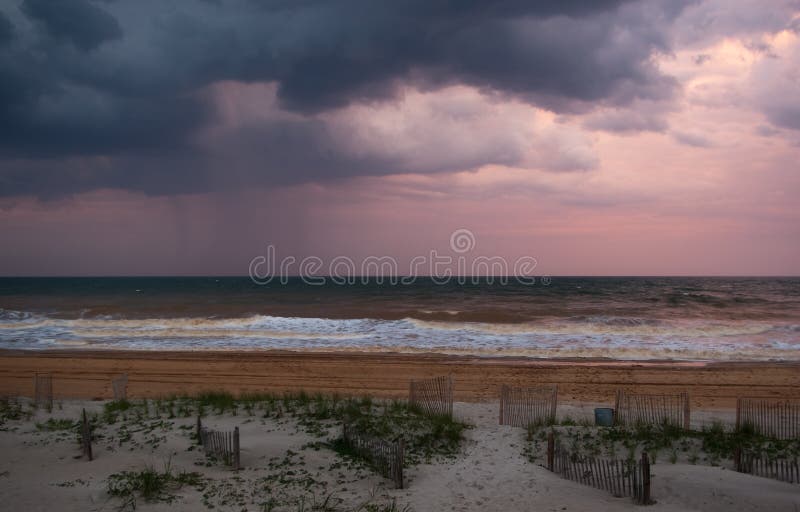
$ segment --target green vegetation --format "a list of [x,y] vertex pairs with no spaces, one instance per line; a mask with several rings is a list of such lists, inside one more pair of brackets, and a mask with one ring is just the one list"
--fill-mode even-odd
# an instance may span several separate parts
[[191,473],[185,472],[173,473],[169,461],[165,466],[163,471],[158,471],[152,467],[147,467],[139,471],[125,471],[110,475],[107,480],[107,493],[122,500],[119,510],[136,510],[138,498],[148,502],[173,502],[177,497],[173,492],[185,485],[200,487],[204,481],[203,477],[198,473]]
[[[369,435],[392,441],[403,437],[407,466],[458,454],[468,425],[448,417],[430,416],[402,401],[384,401],[367,398],[346,398],[301,392],[281,394],[248,394],[237,397],[227,393],[206,392],[195,396],[172,396],[159,399],[115,400],[93,407],[87,405],[87,418],[91,426],[95,454],[99,458],[120,450],[171,458],[184,450],[196,453],[193,463],[200,469],[211,463],[197,446],[195,423],[198,414],[212,426],[216,415],[235,415],[240,425],[262,426],[265,436],[277,429],[290,436],[302,432],[310,436],[282,456],[265,458],[250,454],[245,471],[223,473],[210,478],[198,473],[173,470],[168,463],[162,470],[151,467],[115,473],[106,478],[107,492],[121,510],[132,510],[147,502],[173,502],[182,488],[199,493],[203,504],[208,510],[249,509],[292,511],[397,512],[410,510],[392,500],[373,496],[360,503],[348,486],[373,475],[366,464],[341,446],[342,425],[346,423]],[[0,400],[0,429],[10,428],[34,437],[35,444],[66,443],[75,444],[81,422],[77,418],[45,417],[35,424],[35,430],[27,429],[21,421],[29,420],[35,411],[27,400],[6,400]],[[318,451],[332,449],[329,454],[314,455],[325,462],[310,468],[305,458],[309,450]],[[81,480],[52,484],[64,487],[86,485]],[[168,440],[173,447],[169,453],[164,450]]]
[[72,430],[77,427],[77,423],[72,420],[64,418],[54,419],[56,418],[50,418],[44,423],[36,423],[36,428],[41,431],[47,431],[51,432],[56,431]]
[[29,419],[32,415],[31,411],[25,411],[21,402],[15,399],[3,398],[0,401],[0,427],[3,427],[9,421],[14,421],[22,419]]
[[[745,428],[736,431],[717,421],[698,430],[685,430],[669,424],[659,425],[616,426],[607,428],[590,426],[576,427],[572,422],[567,426],[562,422],[561,426],[551,428],[558,440],[573,453],[581,456],[637,459],[643,452],[647,452],[654,464],[661,460],[660,454],[666,454],[666,458],[672,465],[683,459],[692,464],[701,462],[716,466],[730,461],[731,466],[737,448],[771,459],[800,456],[800,440],[780,440],[759,435],[752,429]],[[525,454],[532,462],[544,460],[547,434],[551,430],[532,426],[528,431]]]

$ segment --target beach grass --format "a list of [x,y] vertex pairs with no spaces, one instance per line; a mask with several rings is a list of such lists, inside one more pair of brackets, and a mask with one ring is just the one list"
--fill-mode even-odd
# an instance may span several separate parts
[[683,460],[693,464],[702,463],[713,466],[732,466],[736,449],[771,459],[800,457],[800,439],[778,439],[758,434],[751,428],[736,429],[719,422],[714,422],[699,429],[686,430],[670,424],[600,427],[572,422],[548,428],[534,424],[528,430],[524,452],[531,462],[544,461],[548,432],[552,431],[556,439],[572,453],[578,456],[632,459],[638,458],[642,452],[647,452],[652,462],[667,461],[673,464]]
[[169,462],[166,462],[162,471],[157,470],[151,465],[137,471],[125,471],[109,475],[107,479],[107,492],[110,496],[119,498],[121,501],[118,510],[136,510],[138,500],[149,502],[172,502],[177,498],[175,491],[185,485],[198,487],[202,486],[204,479],[200,473],[183,471],[177,472],[173,471]]

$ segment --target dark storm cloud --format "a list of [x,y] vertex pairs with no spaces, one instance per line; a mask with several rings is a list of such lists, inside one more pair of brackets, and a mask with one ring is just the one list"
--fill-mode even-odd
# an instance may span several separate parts
[[86,51],[94,49],[104,42],[122,37],[122,32],[119,24],[115,18],[102,9],[84,0],[25,0],[20,9],[32,19],[41,23],[47,32],[55,38],[69,40],[79,48]]
[[14,36],[14,28],[12,24],[4,14],[0,11],[0,46],[12,40]]
[[[625,106],[636,100],[660,100],[671,96],[676,83],[653,66],[652,53],[670,51],[667,26],[680,12],[684,2],[607,0],[589,2],[567,1],[445,2],[441,1],[375,2],[370,0],[253,2],[245,0],[170,3],[152,0],[111,2],[24,0],[15,14],[7,5],[0,26],[0,157],[4,157],[0,195],[31,193],[42,195],[101,187],[131,187],[158,193],[225,182],[220,171],[201,163],[202,148],[192,147],[192,135],[213,121],[213,111],[201,91],[210,84],[223,80],[277,82],[281,107],[309,117],[302,130],[290,125],[264,125],[258,133],[261,147],[271,148],[265,163],[241,154],[239,172],[256,181],[294,182],[346,175],[400,171],[394,162],[357,160],[347,156],[313,126],[314,114],[353,103],[390,100],[402,82],[428,89],[460,83],[511,96],[559,112],[584,112],[598,105]],[[71,165],[57,166],[57,158],[108,158],[117,167],[86,170],[70,182]],[[159,173],[141,172],[133,162],[148,161]],[[17,27],[3,29],[4,18],[15,21]],[[3,45],[3,34],[14,32],[14,40]]]

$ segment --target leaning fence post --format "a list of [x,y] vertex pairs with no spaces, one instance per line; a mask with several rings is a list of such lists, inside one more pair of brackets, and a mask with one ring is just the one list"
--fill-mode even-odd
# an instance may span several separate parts
[[733,456],[734,460],[735,470],[738,472],[742,472],[741,461],[741,449],[740,445],[735,447]]
[[237,425],[234,430],[233,439],[233,451],[234,451],[233,455],[234,459],[233,462],[234,470],[240,470],[240,447],[239,428]]
[[547,469],[552,472],[554,468],[554,434],[552,430],[548,433],[547,442]]
[[198,444],[203,445],[203,441],[201,433],[202,427],[201,418],[198,414],[196,428],[196,432],[198,443]]

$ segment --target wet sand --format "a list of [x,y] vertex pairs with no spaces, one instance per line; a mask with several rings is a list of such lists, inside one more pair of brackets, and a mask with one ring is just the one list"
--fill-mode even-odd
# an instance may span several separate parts
[[409,379],[452,373],[455,383],[455,400],[469,402],[491,401],[497,398],[500,385],[531,386],[542,384],[558,384],[560,402],[613,403],[615,389],[623,388],[648,393],[690,392],[693,406],[708,408],[733,408],[737,396],[753,396],[792,399],[800,399],[800,363],[693,363],[660,361],[630,362],[599,360],[539,360],[519,358],[485,358],[429,354],[288,352],[280,351],[223,352],[74,351],[0,351],[0,396],[32,396],[34,372],[48,372],[53,375],[54,397],[59,398],[109,398],[112,394],[110,377],[125,372],[129,377],[128,395],[135,397],[154,397],[222,389],[233,393],[299,391],[394,397],[407,396]]

